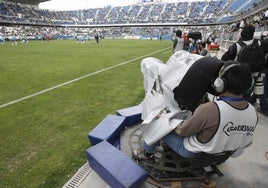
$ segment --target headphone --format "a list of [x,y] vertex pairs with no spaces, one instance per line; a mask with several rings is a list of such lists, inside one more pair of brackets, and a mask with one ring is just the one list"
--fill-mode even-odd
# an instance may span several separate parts
[[212,85],[216,92],[220,93],[224,92],[227,88],[227,80],[224,78],[223,77],[228,70],[233,67],[238,65],[240,64],[229,64],[231,65],[227,65],[222,68],[223,69],[219,71],[219,75],[215,80]]

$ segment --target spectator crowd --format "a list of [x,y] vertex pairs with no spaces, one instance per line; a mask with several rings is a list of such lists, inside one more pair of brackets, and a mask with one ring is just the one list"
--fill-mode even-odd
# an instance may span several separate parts
[[[235,12],[236,15],[239,15],[251,8],[263,4],[267,4],[267,0],[251,0],[250,3],[239,0],[234,1],[220,0],[213,0],[209,1],[197,1],[189,2],[178,1],[178,3],[148,3],[123,6],[108,6],[101,8],[79,10],[77,11],[56,11],[42,10],[34,5],[28,5],[3,1],[0,2],[0,23],[17,23],[22,25],[14,26],[0,25],[0,38],[1,42],[6,40],[39,39],[69,39],[85,37],[94,39],[96,34],[106,38],[123,38],[125,37],[159,39],[169,40],[174,38],[173,34],[178,28],[178,26],[123,27],[109,27],[109,24],[161,23],[189,23],[193,24],[198,23],[220,23],[229,19],[233,19],[229,12]],[[242,26],[249,23],[254,24],[256,31],[261,30],[266,36],[265,31],[268,31],[268,26],[267,22],[268,16],[268,10],[261,10],[255,14],[243,19],[237,23],[211,26],[187,26],[179,28],[183,33],[187,33],[198,30],[203,34],[203,38],[213,40],[220,38],[236,41]],[[84,28],[74,27],[56,27],[62,25],[81,25],[106,24],[107,27]],[[237,6],[241,6],[244,3],[243,9],[238,9]]]

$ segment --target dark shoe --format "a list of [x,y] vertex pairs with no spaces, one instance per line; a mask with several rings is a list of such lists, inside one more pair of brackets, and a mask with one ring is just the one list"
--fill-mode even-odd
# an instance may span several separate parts
[[139,161],[144,161],[152,163],[154,163],[155,159],[154,161],[154,155],[146,152],[143,150],[133,150],[132,153],[132,158]]
[[167,152],[172,150],[167,144],[163,142],[159,142],[159,144],[160,145],[156,146],[156,150],[160,152]]

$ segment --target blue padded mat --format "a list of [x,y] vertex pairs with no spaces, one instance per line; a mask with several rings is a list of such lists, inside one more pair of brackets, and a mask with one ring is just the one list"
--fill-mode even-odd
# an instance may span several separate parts
[[117,115],[122,116],[126,118],[125,122],[125,126],[128,127],[132,125],[141,121],[142,107],[142,105],[139,105],[135,106],[123,109],[117,110]]
[[125,126],[124,124],[125,118],[125,117],[114,115],[109,114],[106,118],[101,121],[90,133],[89,131],[88,137],[92,145],[95,145],[99,143],[104,140],[107,140],[109,143],[114,144],[116,141],[117,143],[119,138],[120,140],[120,132],[124,130]]
[[86,150],[87,156],[89,163],[93,170],[101,176],[111,187],[116,188],[136,188],[146,181],[148,175],[146,171],[135,163],[134,161],[110,144],[106,141],[102,141],[102,142]]

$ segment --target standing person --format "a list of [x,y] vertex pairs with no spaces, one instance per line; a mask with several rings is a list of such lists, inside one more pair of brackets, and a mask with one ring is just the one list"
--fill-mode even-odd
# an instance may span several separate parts
[[231,31],[233,35],[232,36],[231,40],[237,41],[238,39],[239,41],[239,37],[240,39],[242,29],[240,27],[240,23],[236,23],[232,28],[232,31]]
[[[256,111],[252,105],[243,99],[243,93],[251,86],[251,73],[248,65],[238,63],[234,61],[229,61],[224,64],[220,70],[217,78],[215,79],[214,84],[215,90],[219,93],[219,97],[217,101],[209,102],[201,104],[196,108],[193,114],[190,118],[180,122],[173,132],[169,133],[165,136],[162,139],[167,146],[183,157],[188,158],[192,158],[196,153],[203,152],[212,154],[227,151],[234,151],[231,157],[236,157],[242,154],[245,148],[251,145],[253,141],[253,136],[258,120]],[[139,160],[146,160],[152,162],[154,162],[155,143],[151,144],[146,143],[146,138],[143,138],[143,148],[140,150],[133,150],[133,158]],[[175,122],[179,119],[173,119],[169,122]]]
[[[264,73],[265,59],[265,55],[267,51],[263,43],[263,42],[253,38],[255,31],[255,27],[252,25],[245,25],[241,32],[241,38],[237,42],[230,46],[227,52],[222,56],[221,60],[225,61],[230,60],[235,60],[241,63],[248,63],[250,66],[252,74],[256,84],[257,78],[259,83],[263,84],[262,92],[254,93],[254,86],[249,91],[244,94],[245,99],[252,104],[256,102],[256,98],[258,98],[260,103],[260,108],[256,109],[261,113],[266,116],[268,116],[268,106],[266,90],[267,85],[266,84],[266,78]],[[257,49],[256,50],[251,49]]]
[[163,38],[162,33],[161,33],[159,37],[159,39],[161,42]]
[[5,37],[3,36],[0,37],[0,42],[1,44],[5,44]]
[[209,57],[210,56],[211,56],[208,49],[206,47],[206,43],[204,42],[199,42],[199,47],[200,55]]
[[95,36],[96,43],[99,44],[99,39],[100,37],[97,33]]
[[176,36],[173,42],[173,53],[177,52],[177,51],[185,49],[184,48],[184,39],[182,37],[182,32],[181,30],[177,30],[175,34]]
[[263,85],[267,88],[264,88],[266,92],[266,97],[268,97],[268,78],[267,80],[268,76],[268,38],[266,37],[265,36],[262,42],[265,49],[266,54],[265,58],[267,59],[265,61],[264,72],[266,80],[265,84]]
[[196,40],[191,38],[188,40],[190,41],[189,44],[189,52],[193,54],[198,54],[199,53],[198,50],[198,45]]
[[188,51],[189,49],[188,50],[189,46],[189,38],[186,32],[184,32],[183,36],[182,36],[184,40],[184,50]]

